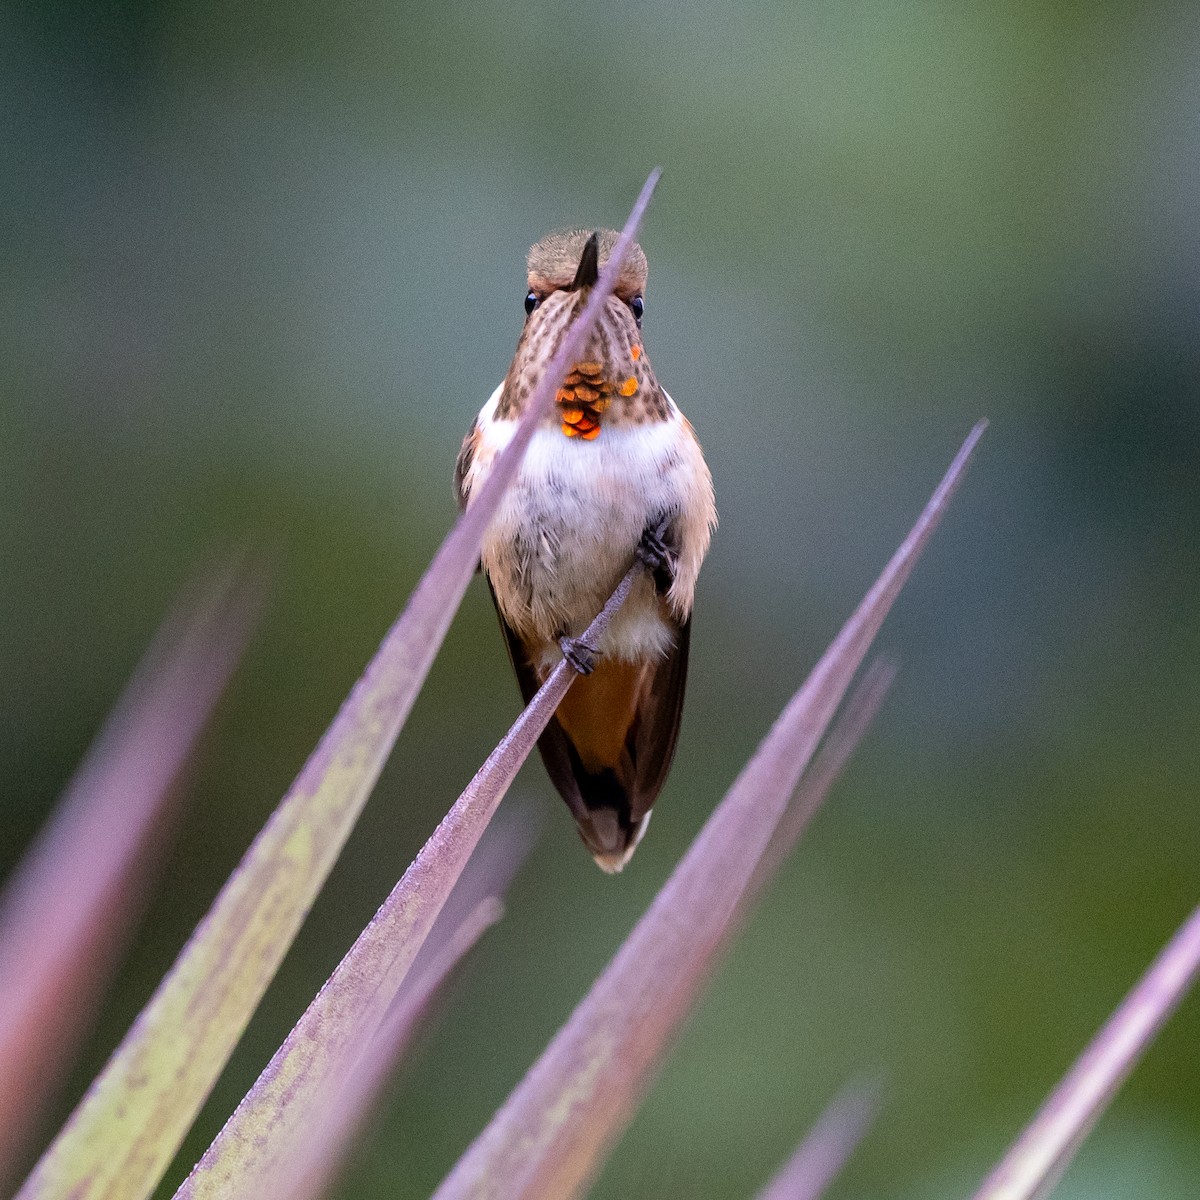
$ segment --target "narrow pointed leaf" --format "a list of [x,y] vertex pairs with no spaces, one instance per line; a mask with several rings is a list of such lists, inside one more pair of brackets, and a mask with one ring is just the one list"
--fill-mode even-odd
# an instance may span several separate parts
[[974,1200],[1043,1200],[1053,1190],[1086,1136],[1200,973],[1200,907],[1196,908],[1094,1039],[977,1193]]
[[47,1103],[71,1063],[144,906],[151,877],[159,867],[169,840],[165,835],[177,778],[242,654],[258,608],[259,589],[242,573],[229,567],[166,621],[59,803],[50,822],[26,856],[0,898],[0,1166],[0,1192],[9,1181]]
[[[751,914],[764,891],[788,857],[813,818],[822,807],[876,716],[895,678],[896,668],[890,660],[878,658],[871,662],[856,684],[791,796],[768,845],[758,862],[753,875],[725,929],[724,939],[731,944]],[[713,961],[722,953],[718,949]]]
[[[309,1007],[176,1194],[176,1200],[212,1200],[246,1195],[247,1184],[268,1176],[287,1150],[287,1130],[312,1119],[329,1088],[339,1086],[339,1075],[356,1047],[373,1036],[499,803],[577,674],[564,658],[559,663],[461,795]],[[638,562],[628,572],[583,637],[591,645],[597,644],[644,568]]]
[[848,699],[845,707],[796,788],[757,867],[756,876],[745,898],[751,905],[789,855],[846,766],[879,710],[895,678],[896,667],[889,659],[877,658],[870,664]]
[[858,1085],[847,1088],[832,1101],[795,1151],[768,1185],[758,1195],[757,1200],[819,1200],[843,1168],[873,1123],[878,1107],[878,1088]]
[[503,903],[492,896],[478,903],[448,936],[421,973],[399,995],[380,1028],[341,1089],[328,1096],[317,1121],[293,1141],[292,1153],[283,1168],[251,1190],[242,1184],[242,1196],[257,1195],[264,1200],[318,1200],[330,1190],[351,1147],[371,1113],[429,1007],[455,967],[503,913]]
[[430,964],[440,953],[450,931],[458,928],[485,898],[496,897],[503,899],[539,836],[543,817],[530,806],[516,803],[496,815],[470,857],[467,865],[448,897],[397,993],[398,997],[425,975]]
[[484,533],[562,379],[582,349],[614,282],[659,177],[653,171],[584,309],[568,331],[533,395],[508,447],[497,458],[488,479],[441,546],[408,603],[297,778],[122,1043],[19,1194],[19,1200],[144,1200],[157,1184],[227,1060],[327,876],[376,781],[431,666],[474,571]]
[[916,524],[878,580],[777,721],[626,942],[540,1058],[437,1191],[436,1200],[578,1196],[594,1175],[606,1151],[629,1121],[664,1050],[685,1019],[712,970],[748,889],[761,883],[757,870],[800,778],[879,627],[945,509],[984,427],[982,421],[971,433]]
[[323,1094],[317,1098],[315,1120],[300,1120],[293,1105],[283,1115],[280,1142],[288,1147],[279,1167],[273,1167],[260,1180],[240,1183],[241,1195],[254,1195],[257,1200],[314,1200],[328,1190],[414,1036],[444,988],[449,975],[487,929],[503,915],[503,897],[534,842],[533,819],[524,813],[521,818],[494,821],[437,919],[374,1037],[346,1046],[349,1061],[328,1076]]

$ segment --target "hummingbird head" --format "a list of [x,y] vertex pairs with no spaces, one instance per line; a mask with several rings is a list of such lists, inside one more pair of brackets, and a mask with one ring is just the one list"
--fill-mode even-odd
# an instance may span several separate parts
[[[527,255],[528,281],[530,289],[543,298],[556,291],[575,291],[594,284],[616,245],[619,234],[612,230],[580,230],[551,233],[532,247]],[[640,246],[634,242],[626,256],[615,289],[615,296],[627,305],[645,290],[648,269],[646,257]]]
[[[559,390],[553,420],[566,436],[594,440],[604,426],[664,419],[668,402],[657,382],[643,347],[641,331],[647,270],[646,255],[635,242],[626,255],[614,292],[608,299],[579,362],[575,363]],[[531,247],[527,261],[529,290],[525,299],[526,322],[497,409],[497,417],[518,417],[571,323],[577,318],[620,236],[613,230],[574,230],[551,234]]]

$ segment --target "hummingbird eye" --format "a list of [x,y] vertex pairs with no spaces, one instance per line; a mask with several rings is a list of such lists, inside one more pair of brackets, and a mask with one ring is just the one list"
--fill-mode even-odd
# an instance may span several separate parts
[[635,319],[637,326],[641,327],[644,310],[644,302],[642,296],[638,295],[633,297],[630,303],[630,307]]
[[524,308],[527,315],[531,314],[539,306],[540,299],[535,292],[531,291],[526,295],[524,302]]

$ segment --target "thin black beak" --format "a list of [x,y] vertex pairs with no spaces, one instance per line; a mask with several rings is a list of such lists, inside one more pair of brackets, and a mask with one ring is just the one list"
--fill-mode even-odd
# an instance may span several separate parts
[[597,282],[599,271],[598,257],[599,241],[599,230],[590,236],[583,249],[576,274],[569,290],[573,291],[592,286]]

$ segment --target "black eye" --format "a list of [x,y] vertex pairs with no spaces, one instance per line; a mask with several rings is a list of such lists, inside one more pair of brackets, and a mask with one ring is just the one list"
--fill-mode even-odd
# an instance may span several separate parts
[[632,298],[630,302],[630,307],[635,319],[637,326],[641,327],[644,310],[644,302],[642,296],[639,295]]
[[531,314],[536,308],[541,301],[534,291],[530,291],[525,298],[524,303],[525,311],[527,315]]

